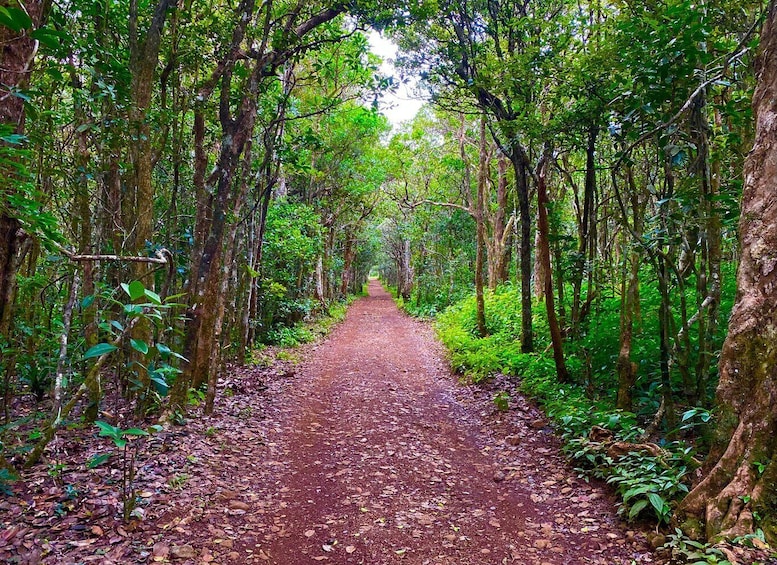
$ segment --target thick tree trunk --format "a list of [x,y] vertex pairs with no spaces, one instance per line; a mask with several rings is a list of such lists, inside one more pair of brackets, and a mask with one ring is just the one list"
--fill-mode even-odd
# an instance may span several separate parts
[[[27,29],[17,32],[0,24],[0,107],[0,124],[11,129],[13,133],[24,133],[24,98],[12,94],[11,90],[24,89],[28,82],[38,42],[29,37],[31,29]],[[17,255],[24,236],[19,220],[14,216],[14,211],[7,206],[7,198],[15,192],[17,180],[15,173],[4,166],[0,169],[0,248],[0,341],[8,339],[11,325],[16,287]],[[30,0],[24,4],[24,8],[33,23],[33,29],[41,25],[44,21],[50,5],[48,0]],[[18,5],[12,0],[1,0],[0,4],[3,8]]]
[[691,535],[711,539],[747,534],[759,526],[773,542],[777,537],[777,517],[774,504],[777,494],[777,265],[773,250],[777,249],[777,202],[773,185],[777,176],[777,1],[771,0],[762,32],[760,51],[757,61],[757,81],[753,102],[756,124],[755,144],[745,163],[744,186],[741,208],[740,232],[741,258],[737,275],[737,294],[720,360],[720,378],[717,394],[719,413],[716,429],[717,435],[709,458],[708,473],[683,501],[676,514],[677,522]]

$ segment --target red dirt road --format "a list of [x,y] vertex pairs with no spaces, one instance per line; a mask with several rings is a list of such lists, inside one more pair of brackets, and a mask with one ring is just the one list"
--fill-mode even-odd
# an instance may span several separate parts
[[536,430],[538,413],[523,401],[504,417],[495,412],[492,403],[477,398],[450,375],[429,327],[400,313],[388,294],[373,280],[369,297],[354,302],[344,322],[321,345],[308,349],[307,357],[272,395],[272,407],[263,409],[247,404],[230,415],[243,437],[219,445],[217,432],[198,453],[202,463],[187,488],[202,495],[197,509],[170,508],[163,538],[166,544],[188,545],[181,558],[190,562],[302,564],[316,563],[381,565],[402,562],[415,565],[492,564],[621,564],[653,562],[640,533],[633,532],[615,518],[612,500],[598,488],[581,481],[559,456],[555,437],[546,429]]
[[400,313],[389,295],[373,280],[369,297],[355,302],[345,320],[298,371],[302,377],[283,402],[289,409],[267,439],[271,457],[263,462],[272,484],[252,484],[265,494],[258,495],[274,532],[260,533],[251,541],[237,541],[231,558],[236,564],[249,555],[280,565],[306,564],[315,562],[380,564],[402,562],[417,564],[545,563],[626,563],[649,560],[648,552],[613,520],[612,506],[603,495],[579,480],[559,462],[554,441],[545,433],[525,426],[512,432],[531,435],[509,450],[505,480],[495,482],[495,474],[504,468],[504,443],[484,430],[479,410],[490,408],[460,399],[462,390],[447,370],[428,328]]

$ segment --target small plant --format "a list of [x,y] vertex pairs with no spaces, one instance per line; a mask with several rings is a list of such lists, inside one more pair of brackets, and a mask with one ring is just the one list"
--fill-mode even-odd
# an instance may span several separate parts
[[63,476],[64,472],[68,470],[67,464],[61,463],[52,463],[48,465],[47,472],[48,476],[52,478],[58,484],[63,484]]
[[752,533],[737,537],[732,540],[733,543],[752,548],[761,549],[767,549],[769,546],[766,541],[764,531],[759,528]]
[[187,473],[181,473],[176,475],[168,481],[168,485],[170,489],[175,490],[181,490],[188,481],[190,477]]
[[509,405],[510,397],[509,393],[505,391],[501,391],[494,396],[493,402],[497,410],[504,412],[509,411]]
[[190,388],[187,395],[187,401],[190,406],[197,407],[201,405],[205,400],[205,392],[201,390]]
[[680,529],[676,529],[674,534],[669,534],[668,540],[661,548],[669,551],[673,559],[692,565],[733,565],[721,550],[710,545],[702,543],[692,540],[683,534]]
[[276,359],[280,361],[287,361],[295,364],[299,363],[300,359],[299,355],[289,351],[282,350],[277,352]]
[[206,437],[214,437],[216,434],[218,430],[214,426],[210,426],[206,429],[205,433]]
[[11,485],[19,479],[11,470],[4,468],[0,468],[0,494],[9,496],[13,495]]
[[[125,522],[129,521],[135,513],[137,498],[135,487],[136,469],[136,461],[140,443],[139,439],[147,437],[152,433],[161,431],[161,426],[151,426],[148,431],[137,428],[122,429],[103,421],[98,421],[94,424],[99,428],[101,437],[109,437],[120,451],[121,457],[121,498],[123,505],[123,517]],[[111,454],[108,454],[103,461],[107,461]]]

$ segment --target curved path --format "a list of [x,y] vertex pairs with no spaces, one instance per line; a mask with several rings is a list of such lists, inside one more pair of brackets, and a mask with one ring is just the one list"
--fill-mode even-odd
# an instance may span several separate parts
[[[251,403],[232,408],[232,418],[243,438],[225,445],[214,434],[202,454],[202,479],[193,478],[190,488],[203,490],[201,507],[185,516],[182,509],[170,508],[167,539],[189,544],[197,557],[191,562],[302,564],[317,563],[382,565],[401,562],[420,565],[487,564],[621,564],[653,562],[640,534],[631,531],[614,517],[614,504],[605,493],[577,478],[558,455],[557,442],[548,429],[537,429],[538,413],[525,402],[505,416],[497,414],[489,400],[478,399],[451,376],[428,326],[403,315],[376,281],[370,282],[369,297],[355,301],[346,318],[323,343],[307,350],[306,358],[271,396],[272,405],[264,410]],[[189,547],[180,557],[190,557]]]

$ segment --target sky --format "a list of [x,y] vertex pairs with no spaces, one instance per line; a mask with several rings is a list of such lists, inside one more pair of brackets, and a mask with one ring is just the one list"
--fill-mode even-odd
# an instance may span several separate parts
[[[413,119],[424,103],[412,93],[412,84],[400,84],[398,90],[394,93],[387,93],[382,99],[380,103],[381,112],[386,115],[395,130],[404,122]],[[397,46],[389,39],[372,30],[368,35],[371,51],[383,59],[383,63],[380,68],[381,72],[387,75],[393,75],[398,80],[398,72],[393,65],[397,52]]]

